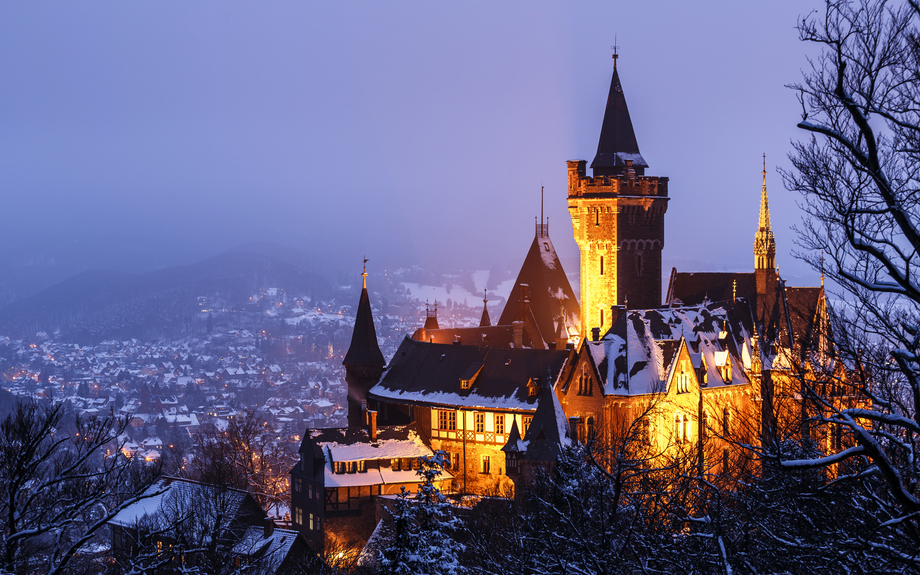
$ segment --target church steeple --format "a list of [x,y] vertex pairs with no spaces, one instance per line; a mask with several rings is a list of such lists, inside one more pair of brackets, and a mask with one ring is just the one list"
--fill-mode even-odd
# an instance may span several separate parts
[[771,270],[775,268],[775,254],[776,250],[774,234],[771,229],[766,181],[765,154],[764,156],[763,179],[758,231],[755,236],[754,250],[755,260],[755,269]]
[[636,175],[643,175],[648,165],[640,153],[616,65],[618,55],[614,53],[614,68],[603,122],[598,145],[597,153],[591,165],[594,176],[615,175],[623,173],[626,168],[626,161],[631,159]]
[[363,283],[350,346],[343,361],[346,371],[346,382],[348,386],[348,417],[349,427],[359,427],[364,425],[364,413],[368,391],[379,379],[383,372],[386,363],[378,345],[366,283],[367,274],[366,269],[367,259],[364,259],[365,266],[362,273]]

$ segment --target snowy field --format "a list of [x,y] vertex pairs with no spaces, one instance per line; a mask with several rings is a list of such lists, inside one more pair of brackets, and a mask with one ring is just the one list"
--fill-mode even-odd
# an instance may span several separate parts
[[[486,287],[489,275],[489,270],[480,270],[473,273],[473,281],[476,288],[476,293],[470,293],[466,288],[459,285],[454,285],[449,289],[445,286],[433,286],[420,284],[412,282],[401,282],[401,285],[409,290],[412,296],[423,302],[427,300],[432,303],[437,302],[443,305],[449,298],[453,302],[476,308],[482,305],[483,294],[482,290]],[[502,304],[506,301],[512,289],[514,282],[512,278],[499,284],[498,289],[488,291],[488,297],[490,304]],[[490,305],[490,310],[494,308]]]

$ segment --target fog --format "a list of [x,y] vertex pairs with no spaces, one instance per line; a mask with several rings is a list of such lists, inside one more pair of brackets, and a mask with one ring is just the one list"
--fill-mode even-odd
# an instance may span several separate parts
[[519,265],[531,240],[543,185],[551,235],[568,271],[576,271],[577,254],[566,206],[566,160],[594,158],[612,68],[611,45],[619,45],[619,71],[648,174],[671,177],[664,270],[750,270],[760,193],[762,152],[767,154],[768,183],[780,270],[794,284],[817,284],[817,275],[793,259],[793,226],[800,218],[795,196],[784,190],[775,169],[784,166],[800,111],[793,92],[783,86],[799,80],[808,48],[796,39],[795,22],[812,5],[799,2],[577,2],[399,2],[201,2],[4,3],[0,8],[0,214],[0,263],[7,267],[46,266],[58,278],[90,268],[141,271],[191,262],[249,242],[272,242],[300,249],[328,265],[358,271],[364,254],[381,266],[420,265],[477,269]]

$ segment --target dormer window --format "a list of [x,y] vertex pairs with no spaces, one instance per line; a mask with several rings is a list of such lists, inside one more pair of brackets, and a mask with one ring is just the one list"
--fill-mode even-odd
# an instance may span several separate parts
[[477,362],[470,365],[460,377],[461,390],[469,390],[475,382],[484,365],[484,362]]
[[531,377],[528,381],[527,385],[529,398],[536,397],[540,391],[540,387],[539,378]]
[[730,383],[732,380],[732,371],[731,360],[727,356],[724,365],[720,366],[720,374],[725,383]]
[[689,392],[690,383],[689,373],[682,372],[678,375],[677,388],[677,392],[681,394]]

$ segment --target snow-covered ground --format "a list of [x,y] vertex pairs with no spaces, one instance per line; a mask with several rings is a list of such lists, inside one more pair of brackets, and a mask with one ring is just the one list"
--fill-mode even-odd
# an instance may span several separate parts
[[[461,303],[470,307],[480,307],[483,299],[482,290],[486,287],[489,276],[489,270],[479,270],[473,273],[473,282],[476,288],[476,293],[470,293],[464,286],[454,285],[448,290],[447,286],[433,286],[409,282],[400,282],[403,286],[409,290],[412,296],[423,302],[427,300],[432,303],[436,301],[443,305],[449,298],[455,303]],[[514,279],[509,279],[500,283],[497,289],[488,291],[488,298],[491,303],[505,303],[514,285]]]

